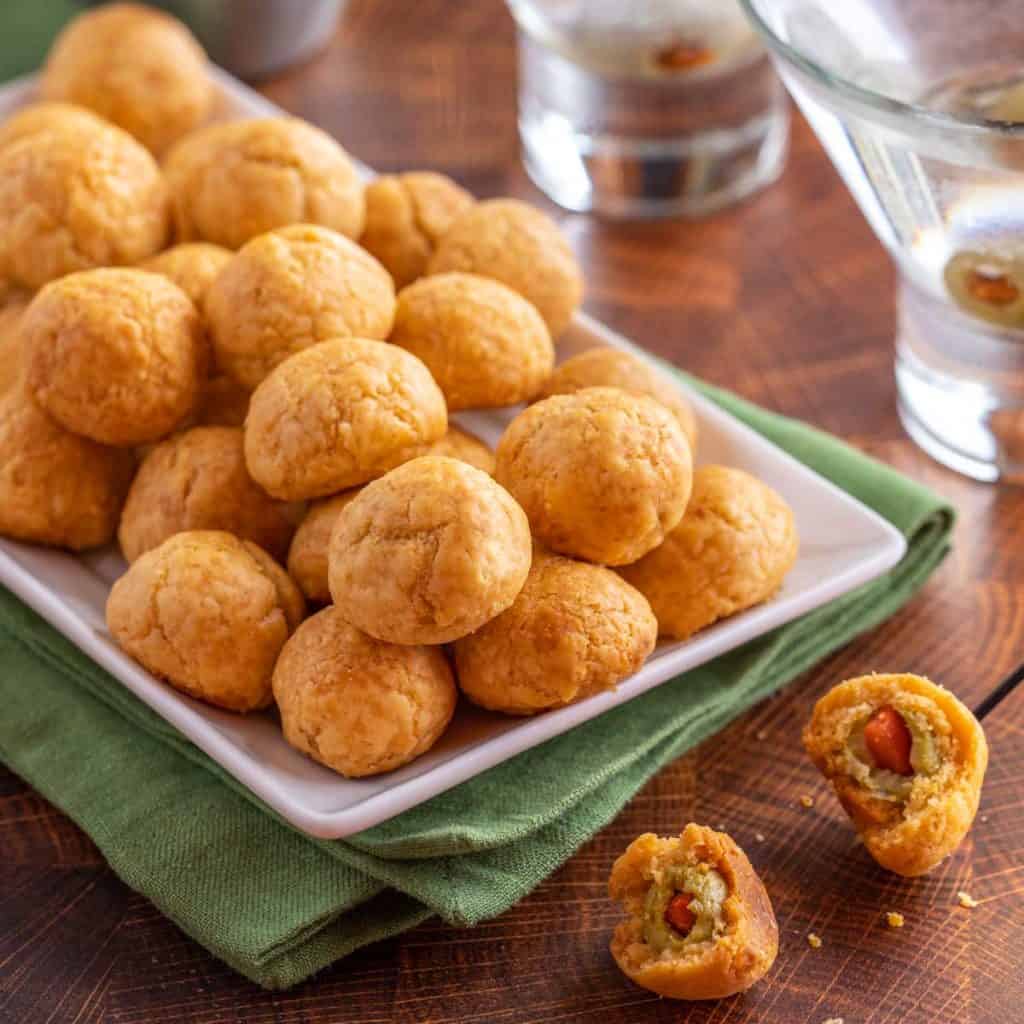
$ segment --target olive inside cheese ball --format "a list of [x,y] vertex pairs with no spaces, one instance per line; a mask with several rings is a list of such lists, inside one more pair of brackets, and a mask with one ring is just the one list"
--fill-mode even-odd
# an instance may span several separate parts
[[769,486],[741,470],[718,466],[701,466],[694,472],[693,491],[685,516],[662,544],[634,564],[619,568],[621,575],[647,597],[658,619],[661,634],[680,641],[719,620],[766,601],[777,592],[796,560],[799,544],[793,513],[786,501]]
[[198,242],[176,245],[140,263],[138,268],[166,276],[187,294],[199,310],[203,309],[206,294],[213,281],[234,255],[230,250],[210,243]]
[[696,451],[697,437],[697,421],[691,405],[675,383],[641,358],[628,352],[608,347],[595,347],[570,358],[558,366],[540,389],[536,397],[542,399],[557,394],[569,394],[588,387],[601,386],[615,387],[654,398],[673,412],[690,444],[691,452]]
[[164,247],[169,231],[167,192],[160,170],[150,153],[129,135],[112,125],[100,125],[67,127],[30,132],[0,148],[0,275],[33,289],[69,273],[99,267],[136,264]]
[[362,633],[344,620],[336,609],[328,607],[305,621],[285,645],[273,674],[273,686],[285,739],[294,747],[346,777],[362,777],[394,770],[428,751],[442,735],[455,711],[457,692],[447,661],[440,648],[385,644]]
[[72,274],[53,282],[39,292],[23,315],[21,330],[26,350],[28,383],[42,408],[68,429],[102,443],[128,446],[158,440],[169,433],[194,409],[206,371],[208,359],[207,341],[194,303],[164,276],[139,270],[110,268]]
[[505,285],[474,274],[450,273],[423,278],[400,292],[390,341],[417,355],[426,364],[443,392],[450,411],[510,406],[532,397],[550,374],[554,364],[554,349],[547,327],[533,306]]
[[512,604],[526,579],[532,556],[529,526],[524,513],[509,494],[484,473],[458,460],[428,455],[408,462],[363,488],[354,499],[343,507],[332,532],[328,557],[329,588],[336,609],[348,622],[377,639],[400,644],[442,644],[473,632]]
[[458,218],[440,241],[428,267],[429,274],[457,271],[477,274],[498,280],[523,296],[535,306],[547,324],[552,338],[557,339],[568,325],[582,298],[583,286],[582,274],[570,247],[553,220],[541,211],[517,200],[495,199],[476,203]]
[[658,625],[644,597],[609,569],[556,556],[537,550],[527,579],[511,607],[454,645],[458,682],[464,693],[477,705],[510,714],[527,715],[568,704],[613,687],[638,670],[655,647]]
[[177,534],[138,558],[113,586],[106,607],[107,626],[119,646],[146,669],[184,693],[225,709],[243,712],[265,707],[272,703],[271,676],[278,657],[290,633],[297,628],[304,615],[304,598],[282,568],[262,548],[222,531],[191,531]]
[[609,895],[622,903],[628,918],[616,927],[610,949],[620,969],[635,983],[662,996],[682,1000],[720,999],[748,989],[766,974],[777,957],[779,937],[776,919],[766,890],[742,849],[726,834],[690,822],[678,838],[662,838],[649,833],[639,836],[615,862],[609,880]]
[[455,219],[473,204],[472,195],[445,175],[422,171],[376,177],[365,189],[366,217],[360,243],[382,263],[394,280],[396,288],[402,288],[423,275],[440,239],[448,230]]
[[350,157],[328,134],[297,118],[279,117],[217,123],[192,133],[170,151],[164,165],[178,241],[206,240],[236,250],[254,237],[283,226],[299,223],[316,223],[354,239],[362,232],[365,211],[362,182]]
[[390,276],[376,260],[352,241],[328,229],[312,225],[294,225],[253,238],[227,264],[207,292],[205,307],[217,366],[252,391],[272,369],[289,356],[328,338],[353,337],[383,340],[392,328],[396,300]]
[[690,495],[692,472],[690,447],[673,413],[655,400],[614,388],[589,388],[567,395],[557,395],[530,406],[512,421],[497,446],[495,478],[523,505],[536,538],[555,552],[607,565],[620,565],[635,561],[660,543],[682,517]]
[[20,540],[77,550],[99,547],[112,539],[135,466],[132,452],[106,447],[66,431],[38,408],[23,386],[15,386],[0,398],[0,534]]
[[442,394],[423,363],[399,347],[376,341],[350,338],[326,341],[302,351],[281,363],[253,392],[245,425],[245,457],[251,475],[269,494],[287,501],[300,501],[333,494],[374,479],[407,459],[409,448],[436,440],[446,432],[447,416]]
[[851,679],[836,686],[818,702],[802,739],[812,760],[830,782],[872,857],[882,866],[905,877],[927,873],[958,848],[974,821],[988,759],[988,747],[982,728],[970,711],[951,693],[927,679],[909,674],[878,674]]
[[124,508],[117,536],[125,559],[130,563],[174,534],[189,530],[222,530],[258,544],[278,560],[283,560],[295,528],[285,506],[271,498],[252,481],[245,466],[242,429],[227,427],[196,427],[162,442],[146,455],[135,477]]

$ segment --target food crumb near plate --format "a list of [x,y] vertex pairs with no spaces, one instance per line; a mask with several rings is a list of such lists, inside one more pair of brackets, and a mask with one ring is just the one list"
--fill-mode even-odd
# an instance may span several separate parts
[[814,806],[814,799],[811,795],[803,794],[799,799],[800,804],[805,808],[809,809]]
[[755,840],[758,842],[764,842],[765,838],[764,834],[758,831],[755,835]]
[[896,929],[904,927],[905,921],[904,915],[898,912],[890,911],[885,914],[886,922],[889,928]]
[[980,903],[964,890],[960,890],[957,894],[957,900],[959,905],[966,909],[972,909],[978,906]]
[[844,1024],[844,1019],[840,1017],[836,1017],[834,1018],[829,1018],[824,1021],[823,1020],[823,1024]]
[[755,735],[755,738],[759,741],[764,741],[767,737],[768,733],[766,729],[759,729]]
[[822,939],[817,934],[812,932],[807,935],[807,941],[809,946],[813,949],[819,949],[822,945]]

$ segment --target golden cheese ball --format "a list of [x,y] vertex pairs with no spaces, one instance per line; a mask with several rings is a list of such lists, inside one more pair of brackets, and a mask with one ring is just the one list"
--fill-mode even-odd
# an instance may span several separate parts
[[15,539],[78,550],[101,546],[112,539],[135,466],[132,452],[105,447],[66,431],[41,411],[23,386],[16,386],[0,397],[0,534]]
[[457,692],[445,655],[437,648],[388,644],[369,637],[348,624],[334,607],[327,607],[304,622],[286,644],[273,674],[273,691],[279,709],[285,739],[297,749],[344,776],[361,777],[392,771],[430,750],[444,732],[456,707]]
[[532,397],[550,374],[554,365],[554,349],[548,329],[534,307],[515,292],[500,283],[474,274],[450,273],[423,278],[399,292],[391,341],[422,359],[441,388],[450,411],[475,408],[491,408],[512,405]]
[[988,760],[988,745],[981,725],[967,707],[951,692],[923,677],[903,673],[869,675],[841,682],[818,701],[803,735],[804,745],[813,762],[828,780],[859,833],[868,852],[883,868],[913,878],[932,870],[959,847],[975,819]]
[[92,132],[110,126],[110,122],[106,121],[85,108],[72,103],[54,102],[36,102],[21,108],[0,124],[0,148],[25,137],[43,132],[79,131]]
[[161,438],[173,430],[193,408],[206,373],[207,347],[199,316],[191,300],[164,276],[139,270],[114,268],[79,272],[54,281],[39,292],[25,312],[21,326],[26,352],[28,382],[42,408],[68,429],[102,443],[117,445],[138,445]]
[[402,288],[426,273],[427,265],[441,237],[447,232],[454,220],[474,204],[472,195],[445,175],[422,171],[380,176],[367,185],[365,192],[366,216],[360,244],[375,256],[391,274],[397,288]]
[[194,427],[161,443],[146,455],[135,477],[123,511],[118,536],[124,558],[130,562],[176,533],[192,530],[222,530],[257,544],[278,560],[284,559],[295,528],[283,504],[272,499],[250,479],[245,465],[242,429],[230,427]]
[[542,399],[557,394],[569,394],[588,387],[601,386],[616,387],[653,398],[670,409],[676,417],[694,452],[697,444],[697,421],[691,404],[675,383],[641,358],[628,352],[608,347],[595,347],[570,358],[559,365],[543,385],[536,397]]
[[283,226],[299,223],[316,223],[354,239],[362,232],[364,220],[363,186],[356,168],[346,152],[326,133],[298,118],[279,117],[218,123],[191,134],[171,151],[164,165],[178,241],[207,240],[236,250],[254,237]]
[[778,954],[779,932],[771,903],[763,884],[743,851],[728,834],[689,822],[678,838],[662,838],[648,832],[636,838],[614,864],[609,880],[609,896],[621,902],[628,917],[616,927],[610,946],[616,964],[633,982],[664,997],[683,1000],[721,999],[748,989],[768,973]]
[[440,241],[428,267],[429,274],[457,271],[475,273],[498,280],[523,296],[537,308],[555,340],[565,330],[582,299],[583,283],[581,271],[568,243],[553,220],[538,209],[514,199],[495,199],[476,203],[459,217]]
[[165,247],[169,228],[167,194],[161,172],[150,154],[128,134],[113,126],[102,126],[90,131],[78,128],[33,132],[0,148],[0,275],[32,289],[67,274],[96,267],[135,264]]
[[636,560],[660,544],[682,517],[691,491],[692,471],[690,447],[675,417],[659,402],[615,388],[589,388],[567,395],[557,395],[529,407],[513,420],[497,446],[495,478],[513,494],[527,513],[535,536],[552,551],[607,565],[622,565]]
[[355,243],[333,231],[313,225],[294,225],[256,237],[236,254],[209,289],[205,306],[217,365],[251,390],[286,357],[328,338],[355,337],[383,340],[392,328],[396,300],[391,278],[376,260]]
[[200,311],[204,308],[205,296],[212,283],[234,254],[228,249],[207,242],[195,242],[176,245],[140,263],[138,268],[155,273],[163,274],[186,293]]
[[783,498],[767,485],[741,470],[713,465],[699,467],[694,474],[692,496],[684,518],[659,547],[634,564],[620,568],[621,575],[646,595],[657,617],[661,634],[680,641],[717,621],[770,599],[778,590],[797,558],[799,543],[793,513]]
[[22,316],[32,298],[31,293],[0,283],[0,395],[4,394],[22,381],[24,368],[24,346],[20,329]]
[[305,611],[302,595],[281,567],[260,547],[226,532],[201,530],[178,533],[138,558],[112,588],[106,606],[107,627],[120,647],[147,670],[188,695],[228,710],[243,712],[263,708],[272,703],[271,676],[278,657],[290,633],[299,626]]
[[532,560],[528,519],[512,497],[486,474],[456,459],[427,456],[412,460],[363,488],[341,511],[331,536],[328,558],[329,587],[335,607],[346,620],[377,639],[400,644],[439,644],[453,641],[477,629],[511,605],[525,581]]
[[49,53],[39,83],[43,99],[72,102],[88,108],[123,128],[157,155],[208,118],[214,105],[215,91],[207,73],[206,55],[198,42],[182,22],[143,4],[112,3],[76,16],[57,37]]
[[511,607],[473,633],[454,644],[457,679],[462,690],[475,704],[508,714],[527,715],[565,705],[606,690],[638,671],[655,646],[658,625],[645,598],[609,569],[536,550],[528,578]]
[[443,396],[423,363],[397,346],[371,340],[347,338],[321,342],[286,359],[260,385],[252,395],[245,427],[245,455],[250,474],[269,494],[287,501],[300,501],[332,494],[369,481],[404,461],[409,447],[440,439],[448,425]]

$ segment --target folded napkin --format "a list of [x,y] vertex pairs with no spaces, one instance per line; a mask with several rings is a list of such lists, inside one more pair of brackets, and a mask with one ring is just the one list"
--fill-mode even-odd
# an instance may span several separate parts
[[576,728],[372,829],[343,841],[314,840],[296,832],[14,597],[0,590],[0,758],[91,835],[115,872],[218,957],[262,986],[289,987],[364,944],[404,931],[434,914],[456,924],[471,924],[499,914],[525,895],[613,817],[652,774],[832,651],[893,613],[920,587],[948,550],[954,511],[925,488],[817,430],[758,408],[728,393],[690,380],[690,384],[892,522],[909,540],[906,557],[885,576],[784,627]]

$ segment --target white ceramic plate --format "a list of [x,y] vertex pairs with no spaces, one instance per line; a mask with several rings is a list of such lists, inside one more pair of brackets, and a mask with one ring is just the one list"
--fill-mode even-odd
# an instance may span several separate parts
[[[697,394],[691,394],[700,427],[699,462],[725,464],[743,468],[777,489],[793,507],[801,540],[799,559],[773,601],[723,622],[682,643],[662,644],[641,670],[614,690],[530,719],[505,718],[462,705],[450,729],[433,750],[402,770],[366,780],[345,780],[287,746],[271,714],[239,716],[204,706],[160,682],[120,652],[107,633],[103,611],[110,586],[126,566],[114,547],[81,557],[0,539],[0,581],[293,825],[312,835],[336,839],[366,829],[717,656],[818,607],[885,572],[903,558],[904,537],[886,521]],[[562,359],[599,344],[624,347],[623,339],[581,314],[558,346]],[[221,71],[216,74],[231,107],[240,116],[279,114],[280,110]],[[512,412],[457,414],[456,421],[494,446]],[[0,120],[32,96],[33,80],[25,78],[0,89]]]

